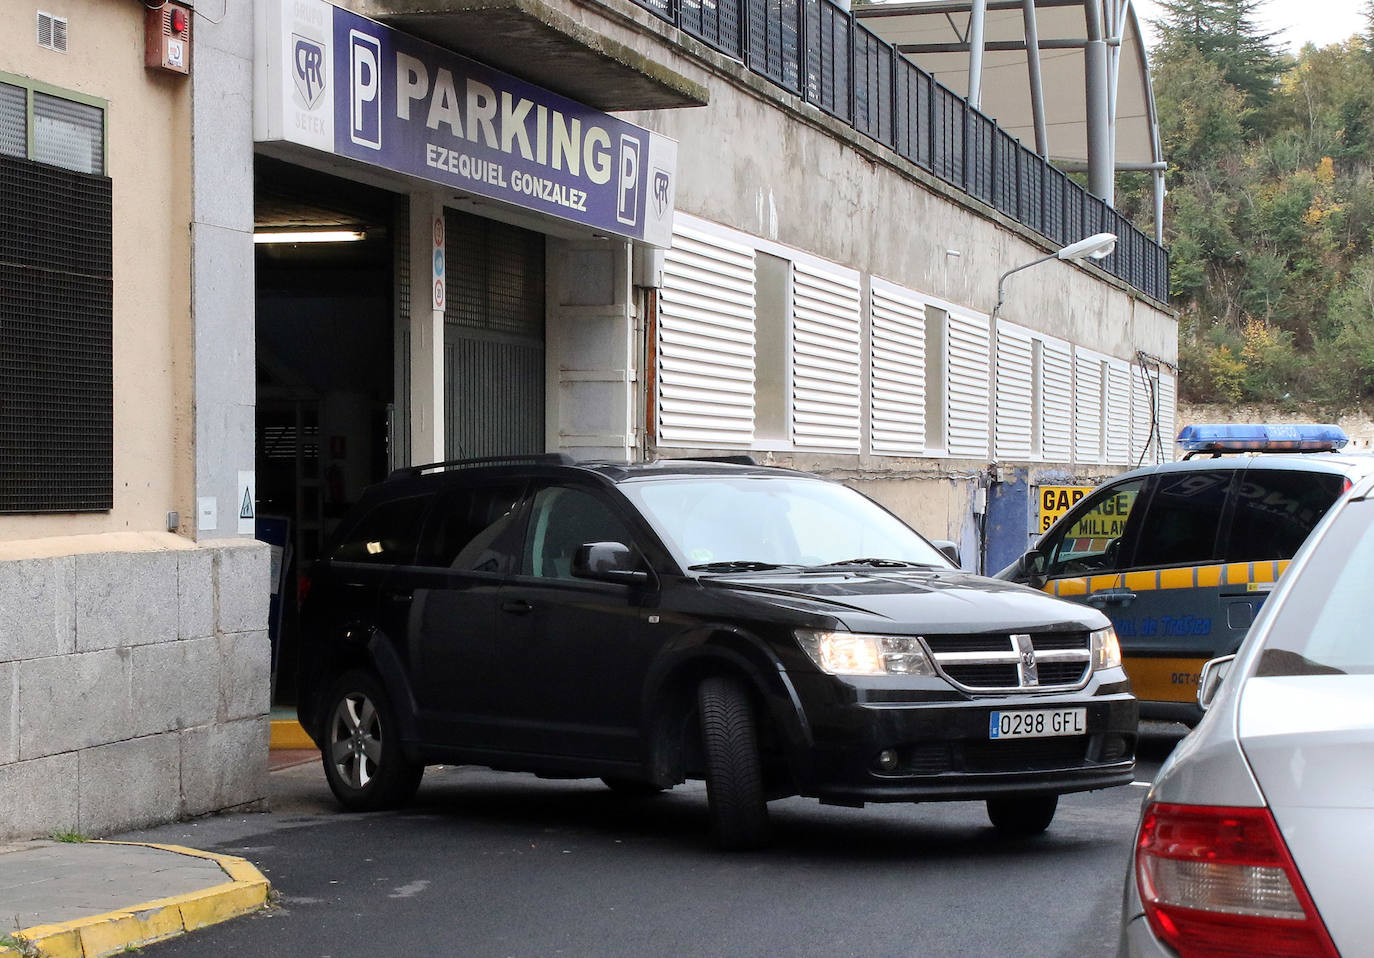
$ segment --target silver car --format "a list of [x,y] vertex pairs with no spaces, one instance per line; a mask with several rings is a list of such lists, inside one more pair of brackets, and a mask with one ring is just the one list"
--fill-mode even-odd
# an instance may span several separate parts
[[1360,480],[1329,512],[1296,556],[1234,657],[1207,663],[1198,696],[1207,713],[1162,767],[1145,800],[1125,893],[1120,949],[1122,956],[1357,956],[1374,950],[1374,478]]

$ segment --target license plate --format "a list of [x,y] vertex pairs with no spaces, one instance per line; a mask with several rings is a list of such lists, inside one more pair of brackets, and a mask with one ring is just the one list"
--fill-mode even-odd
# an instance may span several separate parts
[[989,714],[989,739],[999,739],[1081,735],[1086,733],[1086,708],[1072,708],[1068,709],[1023,711],[994,711]]

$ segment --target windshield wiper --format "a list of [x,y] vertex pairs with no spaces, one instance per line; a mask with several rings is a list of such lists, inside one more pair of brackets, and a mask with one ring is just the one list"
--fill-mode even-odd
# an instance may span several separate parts
[[[739,572],[775,570],[786,567],[780,564],[753,560],[727,560],[690,565],[688,571],[721,572]],[[796,568],[796,566],[785,566],[789,568]]]
[[869,557],[867,558],[857,558],[821,564],[810,568],[825,568],[855,566],[865,566],[879,568],[941,568],[937,565],[932,563],[921,563],[902,560]]

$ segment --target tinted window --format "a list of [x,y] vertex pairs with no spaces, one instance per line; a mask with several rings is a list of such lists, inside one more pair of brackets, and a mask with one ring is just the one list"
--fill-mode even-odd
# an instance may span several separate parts
[[421,560],[424,564],[464,571],[499,572],[511,550],[505,534],[510,529],[523,486],[520,481],[456,489],[441,497],[431,519]]
[[1074,575],[1115,569],[1129,518],[1135,510],[1145,479],[1136,479],[1098,491],[1088,497],[1077,511],[1040,545],[1047,558],[1046,575]]
[[1160,474],[1139,534],[1132,565],[1141,568],[1196,564],[1219,560],[1218,533],[1228,489],[1234,473],[1201,471]]
[[418,496],[383,502],[364,517],[344,538],[334,551],[332,558],[339,561],[390,564],[408,563],[414,559],[420,522],[430,497]]
[[632,537],[626,525],[603,501],[586,491],[568,487],[550,487],[542,490],[535,496],[527,529],[522,573],[538,577],[572,579],[572,561],[579,545],[591,542],[613,541],[632,546]]
[[1257,675],[1287,675],[1343,673],[1374,673],[1374,641],[1370,640],[1369,623],[1374,620],[1374,590],[1369,587],[1374,578],[1374,502],[1363,500],[1350,503],[1329,530],[1285,597],[1267,636]]
[[1304,471],[1285,471],[1250,468],[1241,477],[1235,495],[1236,509],[1227,546],[1223,554],[1227,561],[1241,561],[1291,558],[1323,515],[1345,488],[1344,476]]

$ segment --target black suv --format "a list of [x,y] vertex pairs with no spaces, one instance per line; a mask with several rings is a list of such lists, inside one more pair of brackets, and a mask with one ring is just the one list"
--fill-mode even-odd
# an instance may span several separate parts
[[553,777],[600,777],[616,791],[651,793],[704,777],[714,834],[724,847],[752,847],[767,840],[767,800],[797,794],[852,807],[871,801],[985,800],[993,826],[1009,834],[1037,834],[1051,823],[1059,794],[1131,782],[1138,712],[1109,622],[1102,614],[1012,584],[963,573],[937,548],[871,500],[838,483],[800,472],[724,461],[666,461],[637,465],[578,463],[556,455],[444,463],[401,470],[363,495],[312,574],[304,609],[299,719],[321,749],[330,787],[347,809],[377,809],[410,799],[427,763],[474,764]]

